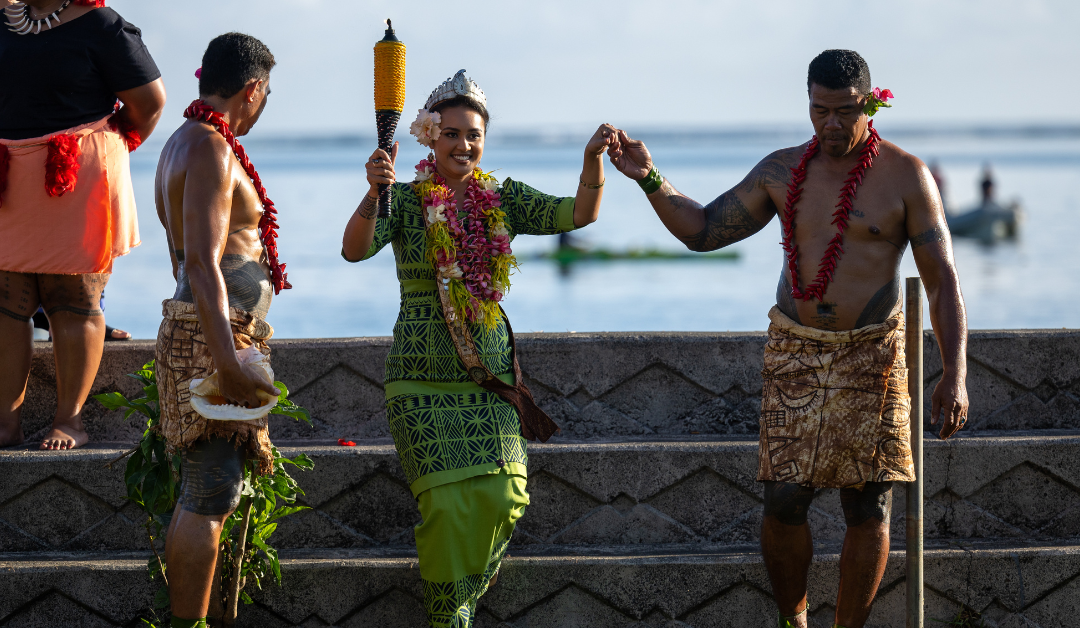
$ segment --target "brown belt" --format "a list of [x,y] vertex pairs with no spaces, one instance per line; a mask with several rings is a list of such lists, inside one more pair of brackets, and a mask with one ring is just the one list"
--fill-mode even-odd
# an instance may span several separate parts
[[530,390],[524,382],[516,352],[514,335],[509,321],[500,305],[499,310],[506,323],[513,363],[514,385],[508,385],[497,377],[481,360],[471,333],[462,314],[453,308],[449,300],[449,279],[441,270],[437,270],[436,284],[445,321],[458,354],[465,366],[470,378],[480,386],[496,394],[515,407],[520,419],[522,434],[527,440],[545,442],[561,428],[537,405]]

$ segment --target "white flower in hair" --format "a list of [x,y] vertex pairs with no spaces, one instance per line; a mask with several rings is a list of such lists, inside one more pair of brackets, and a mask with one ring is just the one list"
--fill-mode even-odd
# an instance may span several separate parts
[[432,148],[435,142],[441,134],[441,130],[439,124],[441,121],[441,115],[437,112],[430,112],[426,109],[420,109],[416,118],[412,123],[410,127],[410,134],[414,135],[419,143],[427,147]]

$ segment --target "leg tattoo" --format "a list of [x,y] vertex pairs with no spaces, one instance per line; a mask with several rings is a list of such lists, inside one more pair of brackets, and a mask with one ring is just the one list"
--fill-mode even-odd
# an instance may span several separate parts
[[892,482],[867,482],[862,490],[852,489],[841,489],[840,494],[841,503],[847,527],[855,527],[873,518],[882,523],[886,523],[890,520],[892,503]]
[[763,483],[765,491],[764,508],[764,515],[773,516],[785,525],[798,526],[805,524],[807,520],[808,509],[813,499],[815,492],[813,488],[791,483],[768,481]]

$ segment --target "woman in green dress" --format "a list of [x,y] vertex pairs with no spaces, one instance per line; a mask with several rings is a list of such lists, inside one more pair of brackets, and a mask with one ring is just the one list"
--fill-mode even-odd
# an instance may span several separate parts
[[[392,243],[401,290],[401,305],[385,370],[387,416],[399,457],[423,519],[415,533],[427,613],[432,627],[472,627],[477,602],[496,575],[514,527],[528,505],[526,437],[546,439],[551,431],[533,422],[537,413],[554,429],[516,378],[511,331],[498,304],[509,287],[509,271],[515,266],[509,243],[516,234],[550,235],[582,227],[597,220],[604,179],[601,155],[615,139],[615,128],[603,124],[585,146],[584,162],[575,197],[552,197],[508,178],[500,183],[479,169],[489,117],[484,92],[461,71],[433,91],[410,130],[433,153],[419,163],[413,183],[396,183],[396,143],[390,154],[376,149],[366,167],[371,188],[345,228],[342,256],[351,262],[370,258]],[[376,218],[379,184],[392,184],[392,206],[389,218]]]

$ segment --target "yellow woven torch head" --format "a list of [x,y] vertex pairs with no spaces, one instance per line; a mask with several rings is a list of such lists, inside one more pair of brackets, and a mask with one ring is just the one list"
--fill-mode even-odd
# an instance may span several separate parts
[[404,106],[405,98],[405,66],[406,46],[395,36],[389,18],[384,38],[376,43],[374,48],[375,60],[374,73],[375,87],[374,91],[375,107],[377,111],[394,111],[401,112]]

